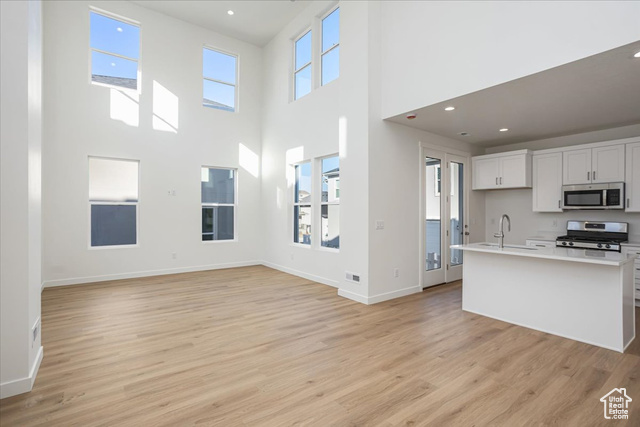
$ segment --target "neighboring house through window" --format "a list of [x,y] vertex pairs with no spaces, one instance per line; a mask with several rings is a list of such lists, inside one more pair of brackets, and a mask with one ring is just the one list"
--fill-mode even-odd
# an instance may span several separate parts
[[89,157],[89,193],[90,215],[90,247],[137,245],[138,190],[138,179],[139,162],[135,160],[129,160]]
[[232,112],[236,111],[236,93],[237,57],[235,56],[205,47],[203,50],[203,104],[204,106]]
[[202,214],[202,241],[235,240],[236,185],[236,170],[227,168],[201,167],[201,192]]
[[311,65],[312,61],[312,56],[311,41],[312,33],[311,29],[295,40],[294,59],[294,99],[296,100],[310,93],[312,86],[311,82],[312,74],[312,69]]
[[321,186],[322,190],[321,197],[321,246],[325,247],[339,249],[340,231],[339,223],[340,201],[340,192],[339,187],[340,179],[339,156],[332,157],[321,159]]
[[339,25],[340,9],[336,8],[322,20],[322,41],[321,62],[322,66],[321,77],[321,84],[324,85],[334,80],[339,77]]
[[90,14],[91,79],[92,82],[128,89],[138,90],[138,64],[140,49],[140,27],[131,21],[120,19],[92,10]]
[[294,166],[295,170],[294,201],[294,210],[293,214],[294,222],[293,226],[294,232],[294,243],[311,245],[311,162],[305,162]]

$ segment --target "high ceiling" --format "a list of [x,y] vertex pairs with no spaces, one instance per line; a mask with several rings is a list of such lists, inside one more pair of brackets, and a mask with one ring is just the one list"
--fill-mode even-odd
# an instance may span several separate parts
[[[640,59],[632,56],[640,50],[640,41],[519,79],[390,118],[392,121],[458,140],[489,147],[611,128],[640,123]],[[407,113],[415,112],[417,117],[411,121],[406,118]],[[444,111],[446,106],[455,106],[455,111]],[[500,128],[509,128],[507,132],[499,132]],[[468,136],[461,136],[460,132],[467,132]]]
[[[291,1],[287,0],[271,1],[193,1],[189,0],[177,1],[137,0],[133,2],[147,8],[220,33],[261,47],[265,45],[287,24],[298,14],[310,4],[306,1]],[[235,14],[229,15],[227,10],[232,10]]]

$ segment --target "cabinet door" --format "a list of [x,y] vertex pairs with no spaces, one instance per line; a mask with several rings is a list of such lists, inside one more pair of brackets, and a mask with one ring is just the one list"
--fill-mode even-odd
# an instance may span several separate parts
[[583,184],[591,182],[591,163],[592,165],[591,159],[592,149],[584,149],[580,150],[563,151],[563,185]]
[[533,212],[562,212],[561,205],[561,190],[563,178],[562,171],[563,153],[560,152],[533,156]]
[[625,179],[625,145],[608,146],[593,148],[592,153],[592,183],[621,182]]
[[498,158],[487,158],[483,159],[473,159],[473,189],[489,189],[498,187],[499,167],[499,162]]
[[633,143],[626,146],[626,177],[625,181],[626,203],[626,212],[640,212],[640,143]]
[[516,156],[500,157],[500,163],[499,188],[516,188],[531,187],[531,175],[530,156],[524,155],[514,155]]

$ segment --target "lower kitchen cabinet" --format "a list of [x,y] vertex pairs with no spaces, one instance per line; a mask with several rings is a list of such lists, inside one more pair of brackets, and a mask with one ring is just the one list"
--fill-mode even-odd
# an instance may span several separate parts
[[[634,264],[634,270],[635,302],[635,306],[640,306],[640,258],[636,258]],[[630,255],[636,255],[640,257],[640,246],[632,245],[624,245],[622,249],[623,254]]]

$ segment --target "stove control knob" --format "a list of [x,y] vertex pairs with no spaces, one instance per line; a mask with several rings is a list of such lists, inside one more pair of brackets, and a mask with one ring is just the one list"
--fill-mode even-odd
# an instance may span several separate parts
[[562,244],[564,246],[568,245],[566,244],[568,243],[563,241]]
[[610,244],[606,244],[605,247],[605,248],[609,249],[611,247]]
[[574,243],[573,242],[569,242],[569,246],[574,246]]
[[602,248],[602,244],[600,243],[598,243],[597,246],[598,248]]

